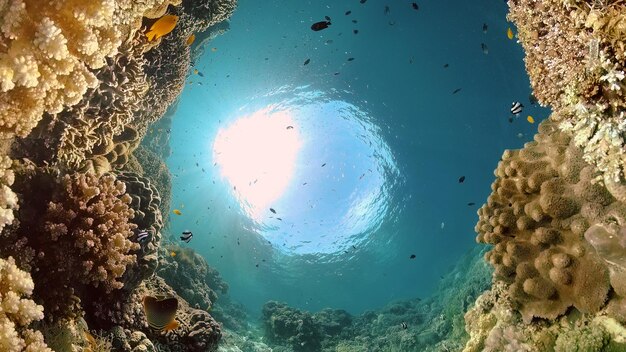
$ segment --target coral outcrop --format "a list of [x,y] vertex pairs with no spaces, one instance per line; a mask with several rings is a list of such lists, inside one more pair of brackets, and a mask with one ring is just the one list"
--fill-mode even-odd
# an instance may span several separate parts
[[495,172],[497,177],[487,202],[479,211],[479,220],[476,228],[478,241],[495,245],[484,257],[495,267],[494,279],[508,283],[511,298],[527,323],[534,317],[553,319],[565,313],[571,305],[583,313],[596,313],[605,305],[611,286],[606,265],[584,239],[583,234],[594,224],[613,224],[626,227],[626,205],[616,200],[600,183],[591,183],[597,173],[594,167],[583,160],[582,152],[568,135],[559,131],[554,123],[543,122],[540,126],[534,142],[527,143],[523,149],[518,151],[506,150]]
[[10,169],[12,162],[10,158],[6,156],[1,156],[0,159],[0,233],[4,227],[13,223],[14,217],[14,211],[18,205],[17,195],[10,188],[14,181],[14,172]]
[[626,102],[624,98],[625,78],[626,5],[619,1],[548,1],[521,0],[509,2],[510,12],[508,18],[515,23],[518,29],[518,38],[526,53],[525,61],[535,96],[542,104],[550,106],[554,112],[550,119],[559,123],[559,127],[574,137],[574,143],[583,149],[583,159],[595,165],[602,173],[601,177],[616,182],[624,182],[624,167],[626,163],[624,148],[626,144]]
[[[170,286],[193,307],[208,310],[212,307],[218,296],[215,290],[225,294],[228,290],[228,285],[222,279],[217,271],[209,266],[204,258],[198,254],[191,248],[184,248],[177,246],[168,246],[167,251],[163,251],[160,264],[157,273]],[[172,251],[176,253],[176,256],[169,255]]]
[[273,301],[269,301],[263,307],[263,321],[265,328],[265,336],[274,343],[284,345],[289,347],[296,351],[319,351],[321,348],[321,335],[320,326],[315,323],[311,314],[290,307],[285,304]]
[[0,259],[0,350],[8,352],[18,352],[22,351],[33,352],[52,352],[43,341],[43,336],[40,332],[27,328],[33,321],[37,321],[43,319],[43,307],[38,305],[29,298],[33,291],[34,284],[29,274],[21,270],[17,267],[13,258],[9,257],[8,259]]

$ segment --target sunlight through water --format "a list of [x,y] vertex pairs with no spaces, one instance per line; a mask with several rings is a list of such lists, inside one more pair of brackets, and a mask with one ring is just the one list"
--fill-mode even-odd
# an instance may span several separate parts
[[[266,239],[275,249],[287,254],[330,254],[347,252],[357,247],[379,228],[388,213],[390,188],[401,178],[389,148],[380,135],[380,128],[373,123],[366,111],[352,103],[337,99],[328,99],[324,93],[305,87],[283,87],[277,91],[262,97],[242,109],[232,122],[218,131],[213,147],[213,159],[241,207],[250,220],[249,229]],[[333,92],[327,96],[337,97],[341,94]]]

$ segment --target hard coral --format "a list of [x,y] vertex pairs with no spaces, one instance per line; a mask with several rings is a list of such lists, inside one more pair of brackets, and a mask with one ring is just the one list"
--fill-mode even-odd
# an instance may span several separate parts
[[72,316],[80,311],[79,303],[83,295],[89,295],[90,300],[124,286],[120,280],[128,265],[135,262],[135,256],[130,253],[139,246],[129,240],[137,226],[130,222],[135,214],[130,207],[131,197],[125,193],[125,185],[110,175],[99,177],[89,174],[78,174],[59,176],[51,170],[31,166],[19,169],[15,184],[16,191],[24,201],[19,213],[20,224],[16,232],[16,242],[25,242],[24,251],[31,250],[32,254],[23,256],[27,261],[21,264],[31,267],[34,280],[38,284],[35,290],[35,298],[43,304],[51,320]]
[[14,218],[13,210],[17,208],[17,197],[10,187],[14,181],[14,172],[10,169],[12,162],[10,158],[6,156],[2,156],[0,159],[0,232],[7,225],[9,225],[13,222]]
[[517,26],[519,39],[526,52],[525,63],[535,95],[542,104],[551,106],[554,112],[551,119],[560,123],[558,127],[574,136],[575,143],[583,149],[583,158],[597,167],[607,179],[617,182],[624,181],[626,134],[626,102],[624,98],[626,53],[626,5],[620,1],[601,1],[587,2],[571,0],[558,1],[550,0],[521,0],[509,2],[511,6],[509,17]]
[[497,177],[487,202],[479,211],[479,220],[476,228],[478,241],[495,245],[484,257],[495,267],[494,280],[508,283],[510,296],[527,323],[534,317],[553,319],[564,313],[570,305],[585,313],[594,313],[604,306],[611,287],[607,268],[604,262],[583,239],[583,235],[590,225],[615,222],[623,226],[626,222],[626,204],[616,201],[601,184],[591,182],[596,174],[594,168],[583,161],[581,151],[566,134],[559,132],[554,123],[543,122],[539,127],[540,131],[533,142],[527,143],[521,151],[506,150],[495,172]]
[[0,259],[0,350],[7,352],[31,351],[52,352],[43,341],[43,337],[40,332],[29,329],[28,326],[31,322],[43,319],[43,307],[36,304],[28,298],[32,294],[34,285],[30,275],[17,267],[13,258],[9,257],[8,259]]

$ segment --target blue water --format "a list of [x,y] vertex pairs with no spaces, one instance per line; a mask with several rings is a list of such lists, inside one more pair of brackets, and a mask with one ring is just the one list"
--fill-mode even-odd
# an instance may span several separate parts
[[[519,148],[532,137],[538,124],[549,112],[528,102],[530,90],[520,45],[506,36],[507,27],[515,28],[505,20],[506,4],[501,1],[423,1],[416,12],[408,2],[350,1],[241,1],[230,21],[230,30],[210,42],[194,66],[203,76],[191,72],[171,128],[172,153],[167,162],[174,175],[172,207],[181,211],[182,215],[171,215],[171,232],[193,231],[194,237],[190,243],[230,284],[230,295],[255,313],[268,299],[278,300],[303,309],[340,308],[356,313],[381,306],[394,299],[428,296],[448,269],[474,245],[476,211],[490,192],[493,172],[504,149]],[[510,103],[519,99],[527,108],[510,124]],[[332,26],[317,33],[309,29],[312,23],[324,20],[324,16],[331,17]],[[533,115],[536,124],[527,123],[526,115]],[[483,23],[489,24],[487,34],[482,31]],[[481,42],[488,46],[488,55],[481,48]]]

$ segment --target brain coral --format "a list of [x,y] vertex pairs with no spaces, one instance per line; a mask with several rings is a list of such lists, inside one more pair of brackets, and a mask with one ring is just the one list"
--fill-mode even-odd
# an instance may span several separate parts
[[41,352],[52,352],[43,341],[43,336],[38,332],[28,329],[28,326],[31,322],[43,319],[43,307],[38,305],[27,297],[31,295],[33,290],[34,284],[29,274],[19,269],[11,256],[7,259],[0,259],[0,350],[4,352],[18,352],[22,351]]
[[527,322],[534,317],[553,319],[562,314],[571,306],[585,313],[597,312],[606,302],[611,285],[606,264],[583,238],[583,234],[591,225],[605,223],[626,224],[626,205],[614,199],[601,184],[591,182],[596,172],[594,168],[583,161],[581,151],[565,133],[559,132],[555,123],[544,122],[539,127],[539,134],[520,151],[505,151],[495,173],[497,177],[492,186],[492,193],[479,212],[479,220],[476,226],[477,241],[495,245],[484,257],[495,267],[494,279],[508,284],[511,299]]
[[525,61],[535,95],[542,104],[551,106],[554,112],[551,119],[560,123],[558,127],[574,136],[574,142],[583,149],[583,158],[594,165],[609,179],[616,182],[624,179],[626,132],[626,101],[623,96],[626,85],[624,67],[626,60],[626,5],[620,1],[586,1],[520,0],[508,2],[511,7],[509,17],[518,27],[518,37],[526,53]]

